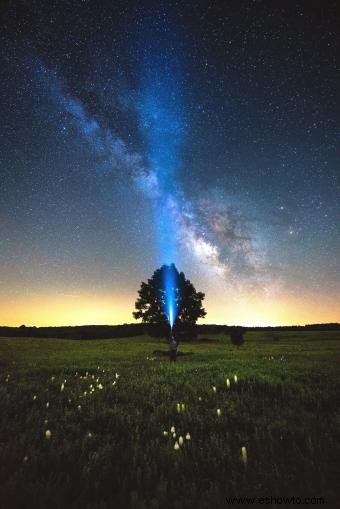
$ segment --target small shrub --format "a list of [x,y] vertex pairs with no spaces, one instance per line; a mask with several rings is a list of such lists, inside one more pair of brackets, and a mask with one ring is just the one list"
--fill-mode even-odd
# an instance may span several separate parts
[[236,328],[232,328],[229,332],[230,338],[231,343],[234,345],[239,347],[240,346],[244,343],[244,329],[241,327],[234,327]]

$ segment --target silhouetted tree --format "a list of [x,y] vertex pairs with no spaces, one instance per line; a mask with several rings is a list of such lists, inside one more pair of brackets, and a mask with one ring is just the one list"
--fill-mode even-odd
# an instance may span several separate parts
[[244,329],[241,327],[234,327],[229,330],[230,340],[233,345],[237,346],[241,346],[244,342]]
[[139,296],[136,301],[133,315],[135,319],[141,319],[145,323],[160,326],[156,328],[162,331],[162,335],[168,337],[170,332],[170,327],[166,313],[166,284],[167,278],[171,280],[173,289],[175,315],[176,317],[173,328],[173,333],[178,341],[196,337],[195,325],[198,318],[204,317],[206,313],[202,305],[205,294],[201,292],[197,292],[190,280],[186,279],[183,272],[179,272],[173,263],[169,266],[165,265],[155,271],[152,276],[146,283],[142,281],[140,290],[138,292]]

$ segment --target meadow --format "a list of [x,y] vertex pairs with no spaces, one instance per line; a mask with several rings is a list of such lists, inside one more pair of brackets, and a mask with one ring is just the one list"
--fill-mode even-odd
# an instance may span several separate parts
[[[270,507],[285,507],[293,504],[282,501],[283,497],[300,497],[300,507],[312,505],[335,508],[340,501],[340,331],[314,332],[279,332],[247,332],[245,344],[239,348],[232,346],[227,336],[217,335],[180,345],[178,361],[170,364],[165,356],[154,352],[168,349],[164,341],[145,336],[110,340],[80,340],[0,338],[0,507],[5,509],[18,508],[80,508],[85,509],[130,508],[137,509],[258,507],[260,498],[273,497]],[[255,497],[255,503],[226,501],[227,497]]]

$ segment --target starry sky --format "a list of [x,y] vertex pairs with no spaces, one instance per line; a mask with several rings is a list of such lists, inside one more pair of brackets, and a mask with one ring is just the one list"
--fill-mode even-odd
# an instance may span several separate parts
[[340,216],[339,123],[338,2],[235,0],[174,1],[16,0],[2,3],[0,37],[0,321],[2,325],[65,325],[130,323],[139,285],[164,263],[174,262],[206,297],[207,323],[254,325],[321,323],[340,321]]

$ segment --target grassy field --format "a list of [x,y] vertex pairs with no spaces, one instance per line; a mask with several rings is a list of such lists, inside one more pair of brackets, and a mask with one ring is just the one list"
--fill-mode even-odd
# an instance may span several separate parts
[[182,354],[175,365],[154,350],[167,350],[165,342],[146,337],[90,341],[46,339],[0,339],[0,508],[134,508],[195,508],[257,507],[258,503],[228,502],[226,497],[276,497],[270,507],[285,507],[292,504],[282,501],[282,497],[301,497],[300,507],[307,507],[305,496],[312,500],[309,505],[321,505],[321,496],[325,501],[323,507],[335,508],[339,502],[340,456],[340,332],[300,332],[258,333],[248,332],[243,348],[232,347],[225,336],[212,336],[207,340],[181,345]]

